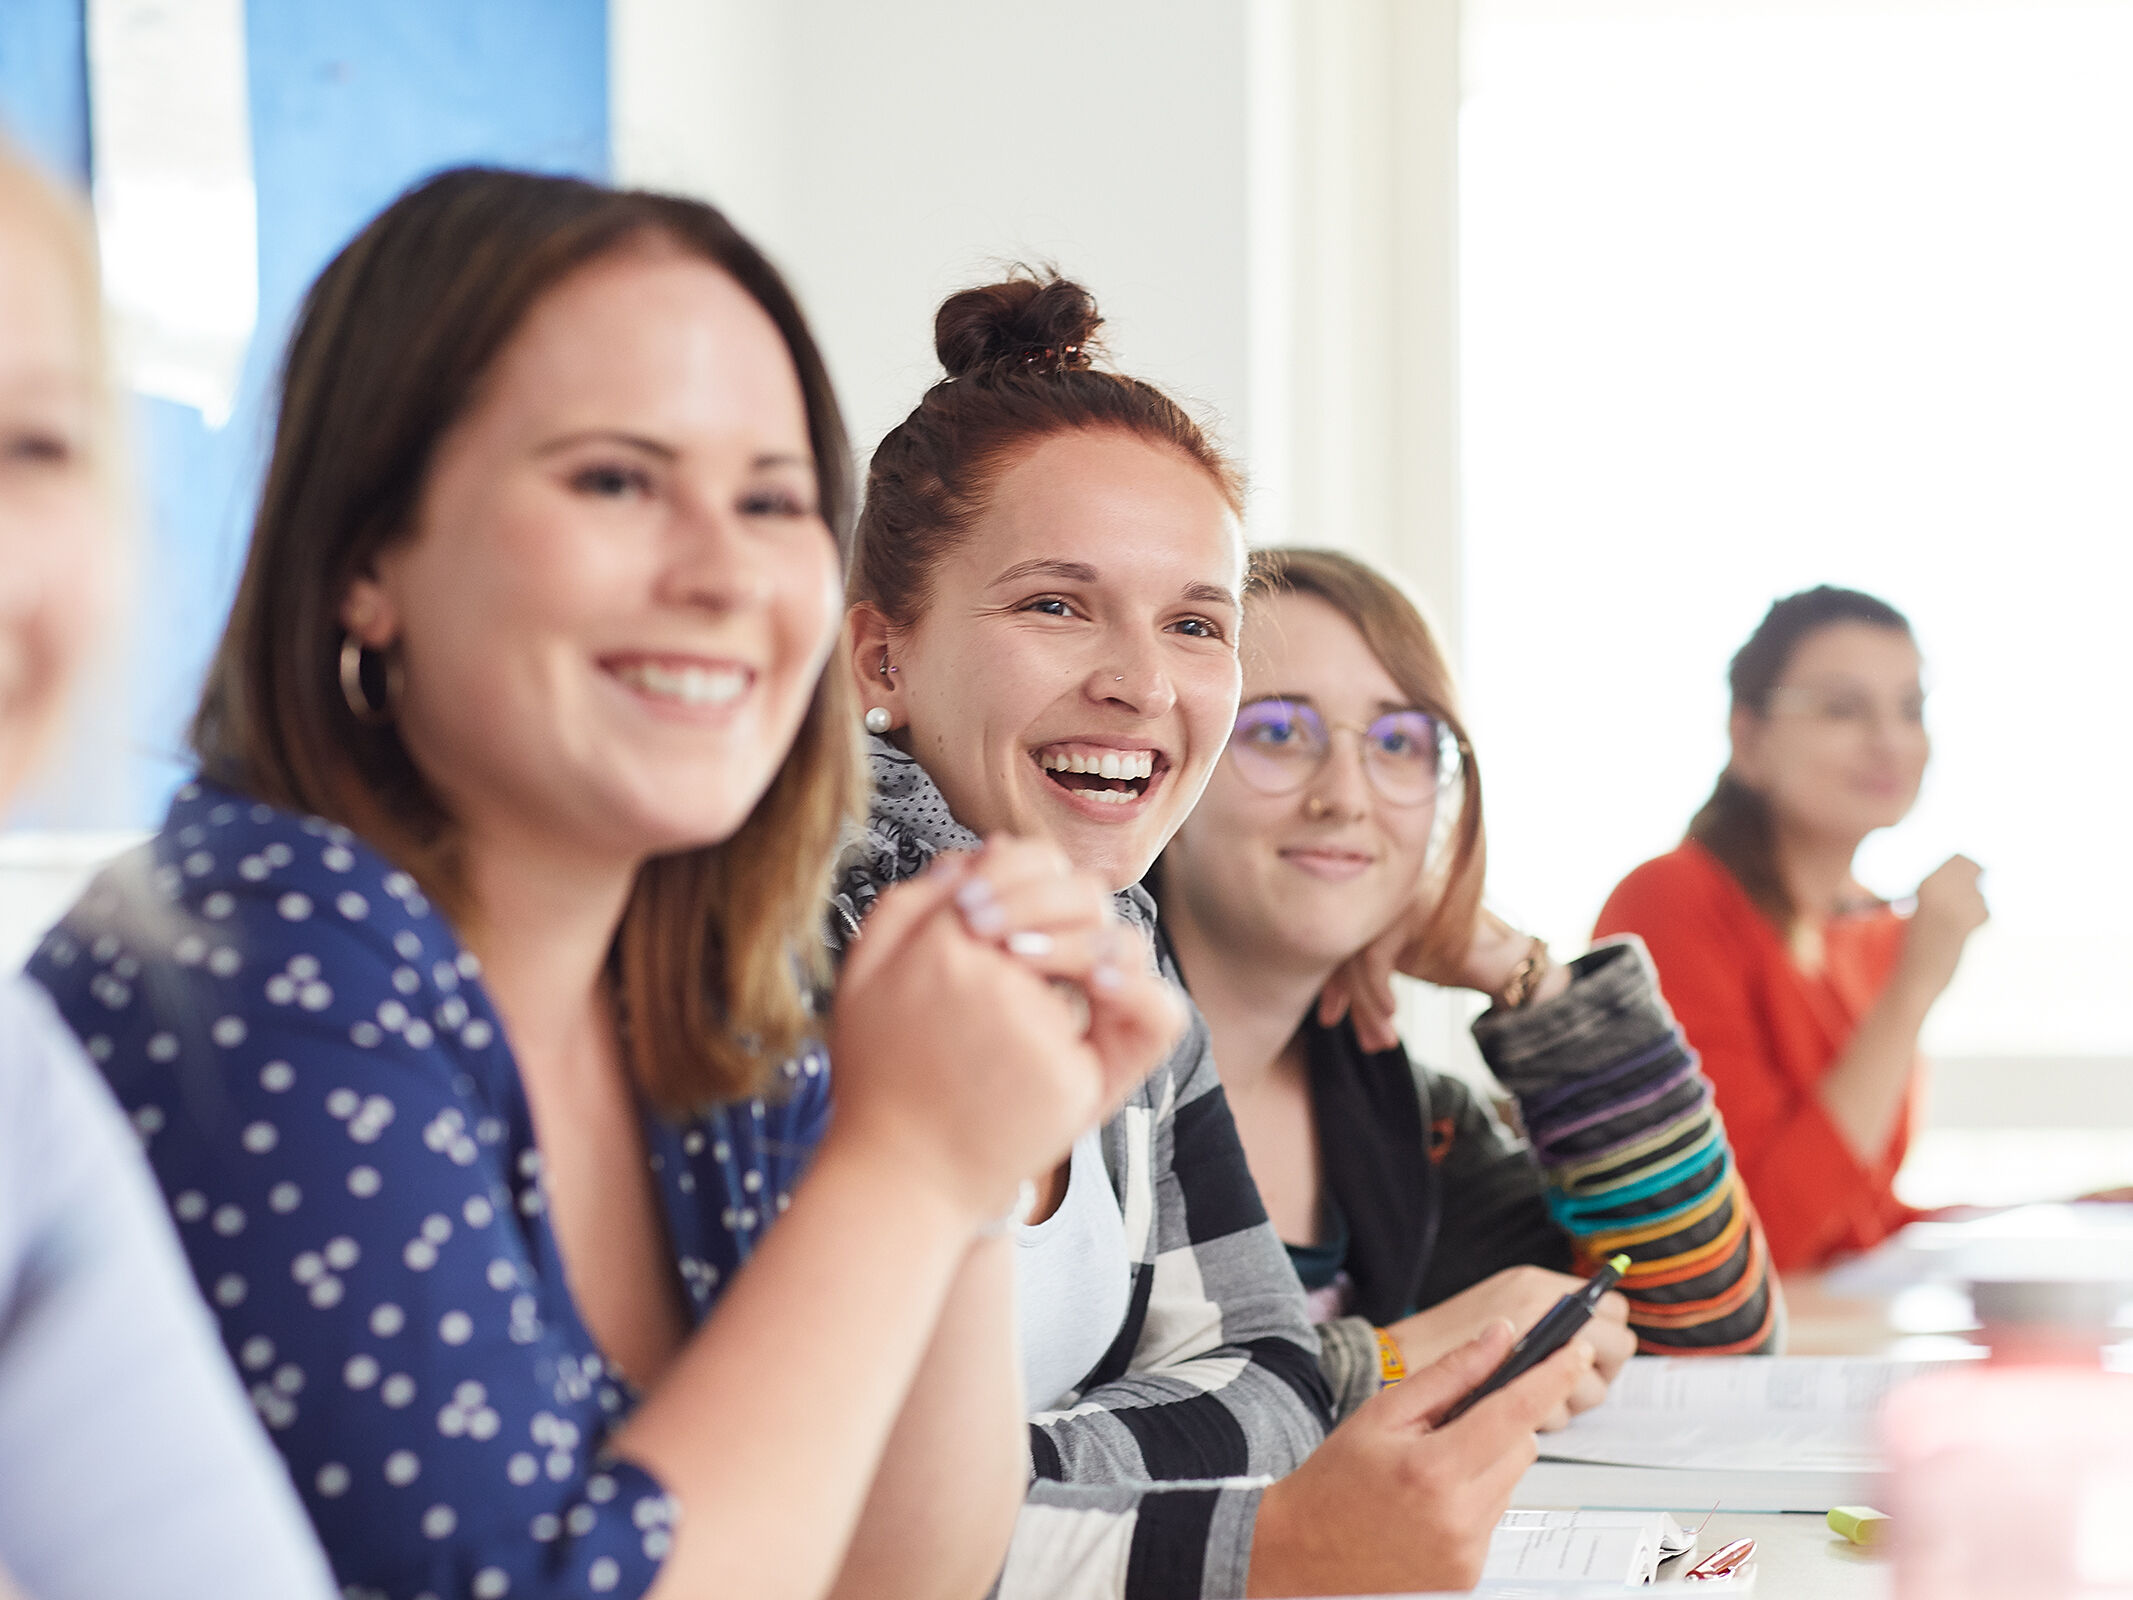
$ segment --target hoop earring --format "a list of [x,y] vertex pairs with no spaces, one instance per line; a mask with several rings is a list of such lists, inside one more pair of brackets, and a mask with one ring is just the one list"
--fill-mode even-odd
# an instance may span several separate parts
[[[367,652],[365,646],[353,634],[344,634],[338,657],[338,678],[344,701],[358,722],[368,726],[380,726],[392,721],[393,702],[398,698],[399,674],[397,662],[385,652]],[[363,681],[363,659],[366,653],[377,653],[383,660],[383,673],[385,684],[385,704],[381,706],[372,702]]]

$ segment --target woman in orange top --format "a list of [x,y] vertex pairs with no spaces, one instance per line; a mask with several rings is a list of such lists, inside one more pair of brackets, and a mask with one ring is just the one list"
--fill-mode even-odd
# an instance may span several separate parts
[[1703,1062],[1779,1269],[1800,1271],[1875,1244],[1915,1215],[1894,1196],[1893,1180],[1908,1145],[1921,1024],[1952,978],[1968,936],[1987,919],[1976,863],[1956,855],[1924,879],[1909,919],[1858,884],[1851,865],[1866,835],[1899,822],[1914,804],[1928,757],[1918,653],[1905,617],[1879,599],[1823,586],[1776,602],[1730,665],[1732,758],[1679,849],[1635,869],[1609,896],[1594,937],[1637,933],[1659,967],[1663,991]]

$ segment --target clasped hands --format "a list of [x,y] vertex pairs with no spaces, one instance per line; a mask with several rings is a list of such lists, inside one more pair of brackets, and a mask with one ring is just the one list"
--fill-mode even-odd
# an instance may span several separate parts
[[847,1138],[867,1136],[900,1153],[911,1182],[936,1188],[958,1217],[979,1229],[1004,1213],[1027,1176],[1055,1168],[1084,1130],[1101,1122],[1166,1057],[1185,1027],[1185,1003],[1147,959],[1142,937],[1118,917],[1107,888],[1049,843],[997,837],[978,852],[942,854],[925,874],[884,891],[851,949],[840,978],[830,1032],[838,1125]]

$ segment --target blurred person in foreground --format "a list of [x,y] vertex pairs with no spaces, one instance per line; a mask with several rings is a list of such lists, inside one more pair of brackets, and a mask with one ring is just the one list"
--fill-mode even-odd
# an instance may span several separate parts
[[1633,870],[1614,890],[1597,919],[1595,938],[1635,932],[1652,951],[1665,995],[1704,1062],[1780,1271],[1809,1270],[1874,1245],[1918,1214],[1896,1197],[1892,1183],[1909,1146],[1922,1024],[1951,981],[1969,937],[1988,920],[1978,864],[1958,854],[1925,877],[1909,916],[1858,881],[1853,860],[1868,835],[1901,822],[1915,804],[1930,755],[1919,652],[1906,617],[1881,599],[1826,585],[1777,600],[1731,662],[1730,760],[1679,848]]
[[[322,1600],[337,1592],[292,1488],[219,1345],[132,1131],[80,1047],[35,986],[13,975],[0,982],[0,1565],[29,1600]],[[109,588],[117,517],[115,403],[106,378],[94,247],[78,207],[0,147],[0,805],[11,799],[56,730]]]

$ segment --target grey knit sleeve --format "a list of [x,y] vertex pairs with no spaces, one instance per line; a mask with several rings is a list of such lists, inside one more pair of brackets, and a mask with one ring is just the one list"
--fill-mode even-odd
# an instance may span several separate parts
[[1335,1421],[1344,1420],[1381,1388],[1381,1370],[1375,1328],[1365,1317],[1347,1316],[1319,1324],[1319,1366],[1331,1391]]

